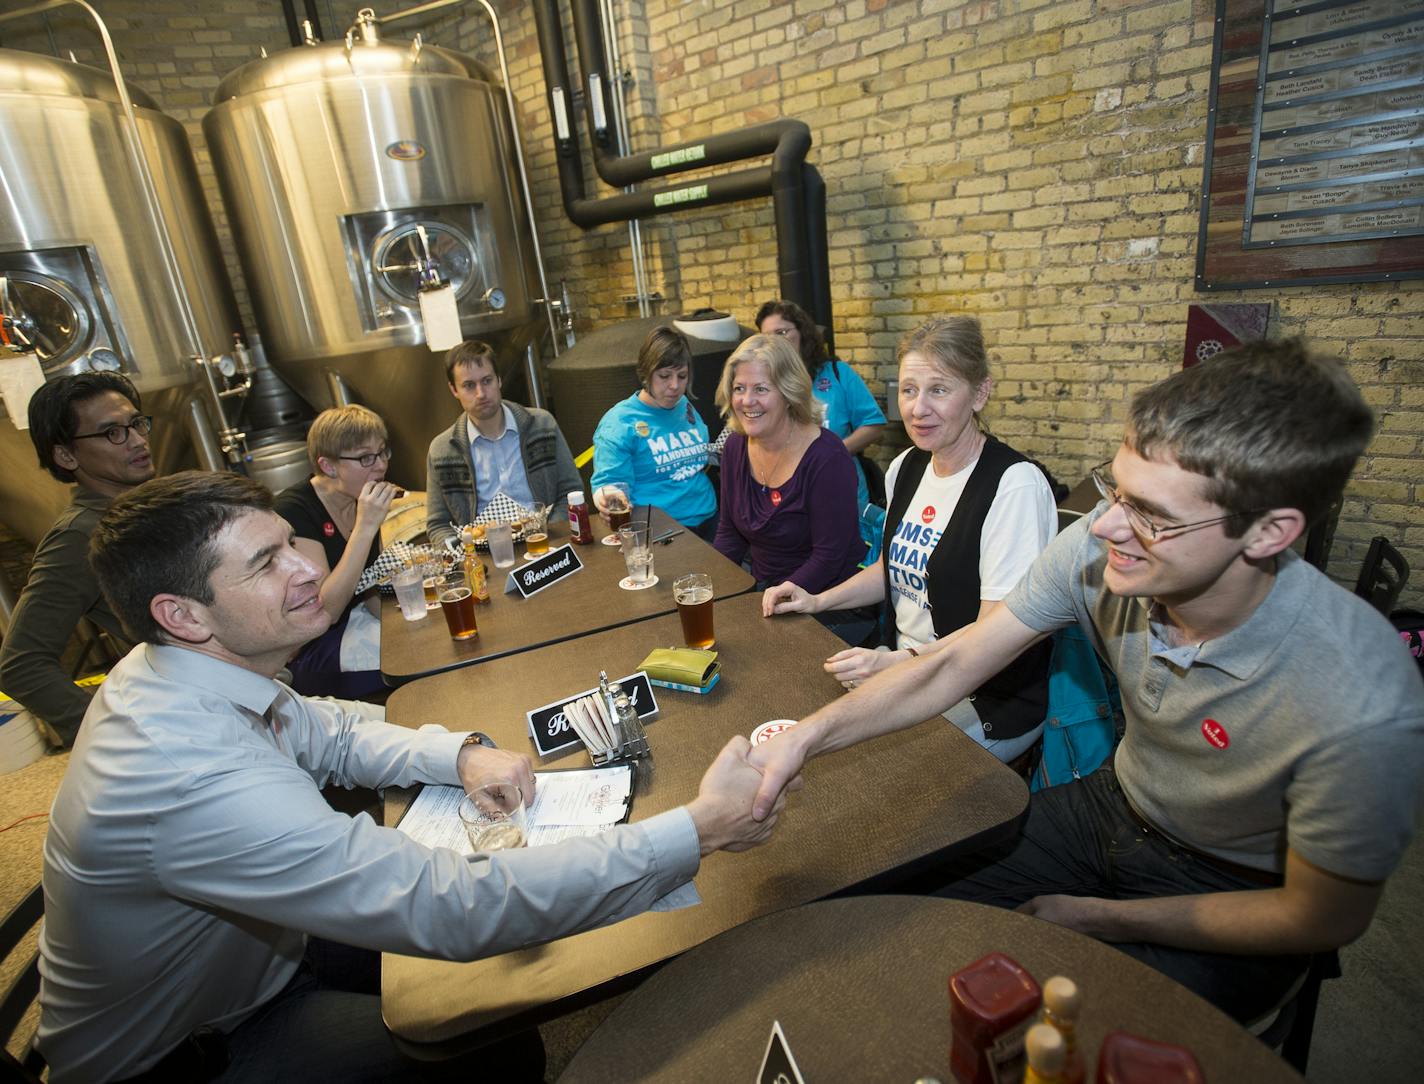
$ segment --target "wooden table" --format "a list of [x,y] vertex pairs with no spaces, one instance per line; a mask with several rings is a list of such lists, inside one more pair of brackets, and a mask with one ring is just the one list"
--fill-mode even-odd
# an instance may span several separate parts
[[[717,598],[728,597],[750,591],[754,582],[749,573],[728,560],[688,529],[665,544],[653,545],[654,569],[659,581],[653,588],[625,592],[616,585],[627,574],[620,549],[600,543],[607,531],[597,519],[593,528],[600,541],[575,548],[584,569],[527,599],[503,592],[509,569],[495,569],[487,552],[482,555],[490,575],[491,604],[477,607],[478,636],[466,641],[451,640],[442,613],[431,609],[423,621],[405,622],[393,596],[382,599],[381,670],[385,683],[395,686],[420,677],[459,668],[655,616],[677,612],[671,586],[676,577],[691,571],[710,572]],[[568,520],[557,520],[549,526],[551,548],[569,541]],[[653,537],[680,526],[656,508],[652,516]],[[517,566],[523,563],[524,546],[516,543]]]
[[611,1080],[689,1084],[755,1080],[773,1023],[777,1019],[806,1081],[911,1081],[923,1075],[950,1082],[951,1033],[947,984],[950,974],[997,949],[1014,958],[1040,982],[1064,974],[1078,982],[1085,1002],[1077,1031],[1090,1082],[1103,1036],[1116,1029],[1192,1049],[1209,1082],[1298,1083],[1303,1079],[1279,1057],[1223,1013],[1172,980],[1103,943],[1038,919],[978,904],[914,896],[872,896],[821,902],[770,915],[720,935],[662,969],[619,1005],[576,1054],[559,1084],[602,1084]]
[[[432,1043],[504,1021],[503,1030],[544,1019],[635,982],[640,973],[754,917],[849,890],[883,890],[955,853],[987,845],[1013,833],[1028,804],[1024,782],[951,724],[938,717],[926,724],[817,759],[807,768],[805,789],[793,796],[773,841],[749,853],[713,855],[704,860],[695,882],[705,902],[685,911],[651,914],[544,946],[465,965],[387,955],[383,963],[383,1013],[388,1027],[401,1039]],[[761,618],[759,594],[717,601],[714,614],[723,678],[706,696],[658,689],[660,716],[646,726],[656,765],[650,787],[634,798],[634,821],[679,806],[694,797],[699,778],[728,738],[776,717],[801,718],[843,692],[819,663],[844,645],[809,616]],[[631,672],[652,647],[682,642],[676,615],[634,624],[432,678],[398,689],[387,702],[387,719],[411,727],[427,722],[486,730],[505,749],[532,750],[523,712],[595,684],[599,667],[616,676]],[[395,824],[407,801],[388,790],[385,824]],[[588,764],[581,750],[551,762],[559,767]]]

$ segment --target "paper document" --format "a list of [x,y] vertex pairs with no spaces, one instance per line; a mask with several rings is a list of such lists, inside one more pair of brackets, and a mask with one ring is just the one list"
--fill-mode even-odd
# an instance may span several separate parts
[[[541,846],[568,838],[598,834],[627,817],[633,775],[628,765],[573,771],[535,773],[536,786],[533,804],[527,809],[529,846]],[[450,848],[468,856],[475,854],[457,812],[464,793],[462,787],[426,785],[401,821],[398,829],[425,846]]]

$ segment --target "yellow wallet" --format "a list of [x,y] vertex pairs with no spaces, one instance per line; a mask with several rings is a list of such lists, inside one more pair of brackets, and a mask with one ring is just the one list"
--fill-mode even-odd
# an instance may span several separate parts
[[689,686],[700,690],[709,686],[718,678],[720,667],[717,651],[688,648],[658,648],[649,653],[639,666],[654,682],[676,686]]

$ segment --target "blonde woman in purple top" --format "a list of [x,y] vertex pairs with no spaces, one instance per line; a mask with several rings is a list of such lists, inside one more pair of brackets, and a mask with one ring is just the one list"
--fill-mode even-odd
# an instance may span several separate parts
[[866,549],[859,535],[856,501],[857,479],[853,463],[841,440],[818,424],[809,375],[794,348],[777,336],[758,334],[744,341],[726,362],[716,395],[717,404],[731,432],[722,457],[722,506],[714,547],[736,563],[748,558],[752,574],[762,587],[788,580],[816,593],[853,575]]

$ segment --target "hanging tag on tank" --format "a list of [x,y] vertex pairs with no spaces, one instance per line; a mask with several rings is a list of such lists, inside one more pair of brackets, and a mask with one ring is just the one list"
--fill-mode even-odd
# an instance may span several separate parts
[[433,352],[445,351],[459,344],[463,339],[454,289],[451,285],[445,284],[437,287],[423,288],[419,291],[419,302],[427,346]]

